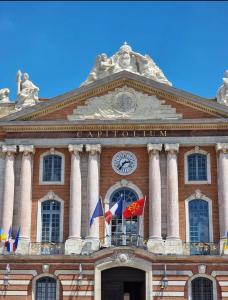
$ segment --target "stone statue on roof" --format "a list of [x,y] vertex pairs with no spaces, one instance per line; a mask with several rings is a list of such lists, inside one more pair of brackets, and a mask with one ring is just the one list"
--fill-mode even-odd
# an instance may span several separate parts
[[166,84],[171,85],[171,84],[164,75],[162,71],[158,67],[148,54],[144,56],[138,53],[134,52],[130,46],[125,42],[120,48],[118,52],[113,55],[112,57],[108,58],[106,54],[102,54],[97,56],[95,64],[87,79],[82,85],[86,85],[95,81],[101,79],[110,75],[114,73],[117,73],[124,70],[158,81]]
[[22,74],[20,70],[19,70],[17,74],[17,106],[21,107],[30,106],[34,105],[39,102],[38,91],[39,93],[39,88],[35,85],[29,79],[29,75],[26,73]]
[[9,97],[10,90],[7,88],[2,88],[4,89],[0,89],[0,103],[8,103],[10,102]]
[[220,87],[217,92],[217,102],[225,105],[228,105],[228,70],[226,70],[224,76],[223,81],[223,85],[221,86]]

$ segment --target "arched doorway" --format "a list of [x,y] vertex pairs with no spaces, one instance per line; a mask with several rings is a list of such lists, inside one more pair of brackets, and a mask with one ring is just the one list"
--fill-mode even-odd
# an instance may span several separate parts
[[103,270],[101,273],[101,285],[102,295],[101,300],[145,300],[145,272],[141,270],[129,267],[117,267],[109,269]]

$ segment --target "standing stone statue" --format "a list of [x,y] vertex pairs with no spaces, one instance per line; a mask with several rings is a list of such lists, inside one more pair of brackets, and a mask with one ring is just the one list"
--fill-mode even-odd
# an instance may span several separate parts
[[7,88],[2,88],[4,89],[0,89],[0,103],[8,103],[10,102],[9,97],[10,90]]
[[223,79],[223,85],[218,89],[217,94],[217,102],[225,105],[228,105],[228,70],[226,70],[225,73],[225,77]]
[[38,91],[39,93],[39,88],[32,83],[29,79],[29,75],[26,73],[22,74],[20,70],[19,70],[16,77],[17,81],[17,106],[22,107],[35,105],[38,101],[39,103]]

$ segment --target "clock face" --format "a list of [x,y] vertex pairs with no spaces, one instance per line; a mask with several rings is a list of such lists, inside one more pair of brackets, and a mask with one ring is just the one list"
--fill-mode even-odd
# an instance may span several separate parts
[[117,152],[113,157],[112,162],[112,167],[115,172],[121,175],[128,175],[132,173],[136,170],[137,166],[137,159],[135,155],[131,152],[127,151],[119,151],[121,152]]

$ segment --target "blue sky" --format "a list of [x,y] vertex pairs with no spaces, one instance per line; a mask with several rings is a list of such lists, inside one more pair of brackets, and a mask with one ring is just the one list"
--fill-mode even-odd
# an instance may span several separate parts
[[90,2],[85,1],[69,2],[65,1],[53,2],[18,2],[2,1],[0,5],[0,88],[9,87],[11,91],[11,99],[15,100],[16,88],[16,73],[19,68],[30,75],[30,79],[40,88],[40,97],[47,98],[58,95],[76,88],[86,79],[94,63],[96,55],[101,53],[114,54],[125,40],[129,43],[136,52],[150,55],[175,87],[204,97],[211,98],[215,97],[217,89],[221,84],[224,72],[228,67],[228,2],[212,1],[195,2],[191,1],[166,1],[162,2],[132,1],[98,1]]

